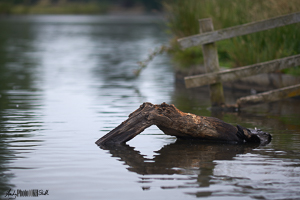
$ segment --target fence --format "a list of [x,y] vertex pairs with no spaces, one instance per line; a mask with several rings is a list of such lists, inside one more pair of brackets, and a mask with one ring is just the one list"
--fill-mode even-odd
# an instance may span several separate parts
[[[183,49],[194,46],[202,45],[204,59],[204,63],[207,73],[199,75],[185,77],[185,83],[187,88],[197,87],[205,85],[210,85],[210,97],[212,106],[217,107],[225,105],[222,82],[227,81],[231,81],[239,79],[242,77],[253,76],[262,73],[268,73],[283,69],[300,65],[300,54],[271,61],[223,71],[220,72],[217,48],[214,42],[218,41],[257,32],[266,30],[291,24],[300,22],[300,12],[291,14],[256,22],[249,23],[216,31],[214,31],[212,20],[209,18],[199,20],[200,30],[200,34],[179,39],[178,41]],[[266,102],[276,101],[281,99],[300,95],[300,84],[291,86],[241,98],[237,100],[237,107],[243,107],[249,105]]]

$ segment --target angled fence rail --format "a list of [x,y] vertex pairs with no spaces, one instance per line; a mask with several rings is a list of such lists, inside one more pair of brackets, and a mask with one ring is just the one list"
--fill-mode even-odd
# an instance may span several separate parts
[[[298,66],[300,65],[300,54],[270,61],[242,67],[223,71],[220,71],[219,66],[217,47],[214,42],[235,37],[253,33],[270,29],[300,22],[300,12],[287,15],[256,22],[249,23],[220,30],[214,31],[212,20],[209,18],[199,20],[200,30],[200,34],[179,39],[178,41],[183,49],[194,46],[202,45],[204,59],[204,63],[207,73],[199,75],[185,77],[185,83],[187,88],[197,87],[205,85],[210,85],[210,97],[212,106],[217,107],[224,106],[225,104],[222,83],[220,82],[231,81],[246,77],[264,73],[268,73],[287,68]],[[237,100],[237,106],[240,107],[260,103],[274,101],[281,99],[300,95],[300,85],[297,85],[288,87],[264,93],[241,98]]]
[[200,34],[182,38],[177,40],[178,41],[183,49],[190,47],[195,46],[201,45],[218,41],[235,37],[249,34],[266,30],[274,28],[279,27],[285,26],[290,24],[299,23],[300,21],[300,12],[299,12],[291,14],[282,16],[269,19],[256,22],[253,22],[224,29]]
[[233,69],[230,69],[218,72],[214,72],[210,73],[185,77],[185,83],[187,88],[199,87],[200,86],[217,83],[218,82],[232,81],[240,79],[242,77],[246,77],[255,75],[263,73],[268,73],[292,67],[299,66],[300,64],[300,55],[294,55],[296,56],[292,56],[261,63],[256,64],[237,68]]

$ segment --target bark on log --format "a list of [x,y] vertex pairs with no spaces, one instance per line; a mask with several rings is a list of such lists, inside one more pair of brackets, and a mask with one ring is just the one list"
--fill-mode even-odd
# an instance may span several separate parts
[[234,143],[244,143],[248,142],[266,144],[271,141],[271,135],[260,130],[250,130],[239,126],[234,126],[224,122],[223,121],[213,117],[198,116],[190,113],[185,113],[176,108],[174,105],[170,105],[163,103],[160,105],[155,105],[147,102],[142,104],[139,108],[129,115],[129,118],[107,134],[95,142],[100,146],[109,143],[113,143],[117,144],[124,143],[130,140],[150,126],[155,125],[167,135],[175,136],[178,138],[183,138],[209,140]]

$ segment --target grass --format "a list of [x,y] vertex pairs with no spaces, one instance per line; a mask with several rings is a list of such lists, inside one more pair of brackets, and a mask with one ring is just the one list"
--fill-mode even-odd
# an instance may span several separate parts
[[[168,14],[168,20],[169,30],[174,36],[174,40],[199,33],[198,19],[211,17],[213,21],[215,30],[274,17],[300,11],[300,5],[298,0],[270,0],[266,1],[256,0],[193,0],[185,1],[177,0],[164,4]],[[285,57],[300,53],[300,38],[296,36],[300,33],[300,23],[287,26],[226,40],[217,42],[220,65],[233,68]],[[171,44],[173,51],[171,52],[174,58],[174,61],[182,67],[188,67],[188,65],[203,62],[201,47],[195,47],[185,50],[180,50],[173,40]],[[285,70],[282,72],[300,75],[300,67]]]

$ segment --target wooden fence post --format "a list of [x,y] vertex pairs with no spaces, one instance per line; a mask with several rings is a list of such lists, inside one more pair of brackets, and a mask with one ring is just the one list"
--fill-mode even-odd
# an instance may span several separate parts
[[[202,49],[204,58],[204,63],[206,70],[207,73],[216,72],[220,71],[219,70],[219,64],[217,48],[215,43],[210,43],[202,45]],[[223,89],[222,83],[220,81],[219,83],[215,83],[210,85],[210,97],[211,103],[213,107],[219,107],[225,104],[224,94]],[[200,33],[202,33],[214,31],[213,23],[211,18],[205,18],[207,19],[203,19],[199,20],[200,29]]]

